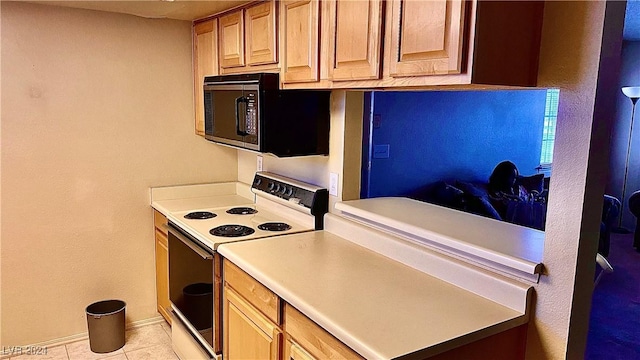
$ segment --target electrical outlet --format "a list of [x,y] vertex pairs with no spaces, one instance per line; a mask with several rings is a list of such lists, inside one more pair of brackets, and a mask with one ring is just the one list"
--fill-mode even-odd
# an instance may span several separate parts
[[258,172],[263,171],[263,157],[259,155],[257,157],[256,169]]
[[338,196],[338,174],[336,173],[330,173],[330,177],[329,194],[333,196]]

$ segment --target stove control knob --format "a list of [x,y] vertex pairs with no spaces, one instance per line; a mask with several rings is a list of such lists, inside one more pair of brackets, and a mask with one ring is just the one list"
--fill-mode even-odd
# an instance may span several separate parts
[[275,187],[274,193],[275,191],[276,193],[279,192],[281,187],[280,184],[276,184]]
[[270,191],[274,190],[275,184],[273,182],[269,182],[267,188]]
[[283,185],[280,191],[283,195],[287,192],[288,189],[287,188],[285,185]]
[[254,182],[254,186],[257,187],[261,185],[262,181],[262,179],[260,178],[256,178]]
[[293,192],[293,188],[291,187],[287,190],[286,195],[288,196],[292,196]]

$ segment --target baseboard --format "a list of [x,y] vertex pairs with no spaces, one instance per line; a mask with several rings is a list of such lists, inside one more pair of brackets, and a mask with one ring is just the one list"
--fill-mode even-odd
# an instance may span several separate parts
[[140,320],[126,324],[126,330],[142,327],[144,326],[157,324],[166,322],[164,318],[160,315],[158,315],[152,318]]
[[[82,333],[73,335],[54,339],[34,344],[22,346],[22,348],[26,348],[33,347],[37,348],[44,347],[54,347],[88,339],[88,332],[84,332]],[[126,326],[126,330],[128,330],[161,323],[165,322],[164,318],[158,314],[157,316],[150,318],[127,323]],[[10,357],[10,355],[4,355],[0,354],[0,359],[5,359]]]

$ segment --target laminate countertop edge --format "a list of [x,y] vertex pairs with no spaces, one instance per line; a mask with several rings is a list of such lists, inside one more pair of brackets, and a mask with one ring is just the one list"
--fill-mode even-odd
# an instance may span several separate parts
[[[218,250],[223,257],[232,262],[257,280],[341,341],[365,358],[378,359],[428,357],[444,352],[525,324],[529,321],[529,314],[505,308],[498,311],[501,315],[479,326],[464,324],[460,324],[461,320],[452,326],[467,329],[462,332],[440,339],[435,343],[425,335],[424,348],[406,348],[399,352],[375,350],[375,346],[383,346],[363,339],[366,337],[371,339],[370,334],[354,333],[337,324],[341,320],[320,311],[313,305],[319,301],[315,296],[300,297],[305,291],[291,290],[280,277],[279,279],[271,274],[266,274],[260,269],[263,265],[255,266],[252,259],[253,255],[247,256],[241,254],[243,249],[249,249],[257,245],[261,246],[258,250],[263,253],[268,240],[273,244],[283,241],[293,241],[295,234],[267,239],[263,239],[250,242],[221,245]],[[439,279],[442,283],[435,282],[438,287],[429,289],[434,293],[444,292],[449,284]],[[486,299],[495,305],[486,305],[487,311],[495,311],[502,305]],[[358,302],[362,299],[344,299],[341,293],[339,302]],[[478,296],[472,292],[459,288],[472,296]],[[347,240],[341,239],[353,246],[361,247]],[[294,273],[298,270],[291,267],[290,272]],[[415,307],[415,299],[413,299],[411,305]],[[476,318],[468,322],[477,322]],[[453,299],[453,303],[461,300]],[[309,235],[319,237],[319,234]],[[396,306],[402,307],[403,303]],[[413,325],[408,325],[409,330]],[[527,296],[531,294],[529,289]],[[270,255],[259,255],[265,257]],[[295,244],[301,246],[304,244]]]

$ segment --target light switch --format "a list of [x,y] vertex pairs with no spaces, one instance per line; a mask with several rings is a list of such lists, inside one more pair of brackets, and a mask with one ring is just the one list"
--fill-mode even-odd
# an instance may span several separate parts
[[259,155],[257,157],[257,161],[256,168],[258,172],[263,171],[263,157]]
[[338,174],[336,173],[330,173],[330,177],[329,194],[333,196],[338,196]]
[[388,144],[385,144],[381,145],[374,145],[373,158],[379,158],[377,159],[385,158],[389,158],[389,151],[390,145]]

